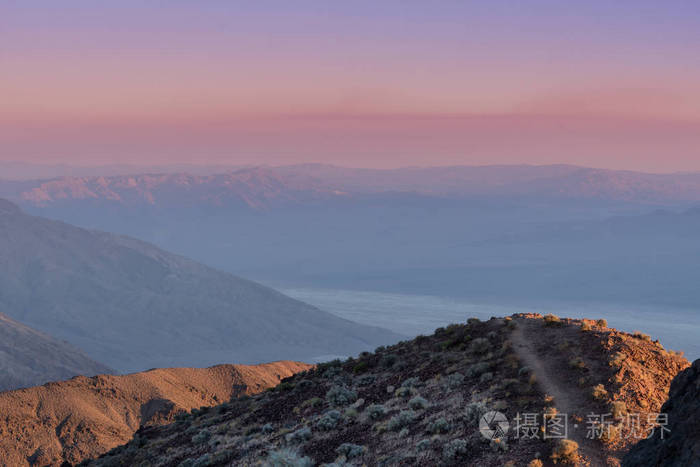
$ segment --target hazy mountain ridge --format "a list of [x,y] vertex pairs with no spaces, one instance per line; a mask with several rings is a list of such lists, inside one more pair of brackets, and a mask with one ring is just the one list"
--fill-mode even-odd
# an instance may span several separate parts
[[654,204],[700,201],[700,174],[685,173],[673,174],[655,174],[627,171],[596,169],[564,165],[540,166],[471,166],[381,169],[357,169],[318,164],[304,164],[292,166],[243,168],[217,174],[163,173],[136,173],[124,175],[64,176],[47,180],[0,181],[0,193],[16,201],[38,206],[46,206],[52,203],[75,201],[96,201],[168,206],[182,203],[186,206],[195,203],[218,205],[242,203],[253,209],[260,209],[273,202],[298,204],[331,199],[340,194],[374,194],[390,192],[416,193],[431,196],[461,197],[480,196],[527,196],[560,199],[601,199]]
[[205,366],[230,361],[252,363],[290,358],[305,360],[324,355],[352,354],[401,337],[381,329],[358,325],[292,299],[262,285],[221,272],[131,238],[78,228],[64,223],[26,215],[10,203],[3,202],[0,209],[0,311],[33,327],[70,342],[98,360],[120,371],[135,371],[155,367],[184,366]]
[[62,177],[50,180],[36,182],[30,189],[27,182],[14,182],[11,186],[21,187],[21,193],[15,193],[15,199],[39,206],[45,206],[55,203],[78,201],[100,203],[116,203],[137,206],[141,204],[164,207],[184,207],[202,205],[224,206],[228,205],[262,209],[272,205],[280,206],[290,203],[306,203],[333,197],[341,194],[326,187],[311,177],[295,174],[281,174],[267,169],[244,169],[228,173],[213,175],[194,175],[185,173],[163,174],[142,174],[118,176]]
[[18,388],[39,385],[49,381],[55,381],[70,378],[77,375],[85,375],[89,376],[113,372],[110,368],[92,360],[81,351],[66,342],[62,342],[19,323],[0,313],[0,381],[0,392]]
[[83,377],[15,391],[0,393],[0,464],[14,467],[35,465],[54,466],[77,463],[86,458],[95,457],[129,440],[140,427],[171,423],[177,414],[226,402],[233,398],[256,393],[278,384],[280,380],[307,369],[311,366],[297,362],[282,361],[253,366],[241,365],[221,365],[209,368],[167,368],[121,376],[102,375],[89,378]]

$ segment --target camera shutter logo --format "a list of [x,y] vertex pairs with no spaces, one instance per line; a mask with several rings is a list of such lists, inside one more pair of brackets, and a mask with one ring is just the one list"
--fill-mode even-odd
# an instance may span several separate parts
[[509,428],[509,423],[507,418],[503,413],[495,411],[489,411],[482,416],[479,422],[479,432],[487,439],[492,440],[505,438]]

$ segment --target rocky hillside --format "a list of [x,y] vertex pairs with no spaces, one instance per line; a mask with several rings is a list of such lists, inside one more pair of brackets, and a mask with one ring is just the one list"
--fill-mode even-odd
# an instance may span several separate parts
[[92,360],[78,349],[65,342],[60,341],[17,322],[0,313],[0,376],[0,392],[8,390],[39,385],[46,382],[67,379],[77,375],[93,375],[113,372],[108,367]]
[[666,430],[657,430],[652,437],[637,444],[624,459],[623,466],[628,467],[661,466],[677,467],[700,466],[700,360],[696,360],[691,367],[680,373],[674,380],[671,386],[669,398],[660,411],[668,416]]
[[43,386],[0,393],[0,465],[16,467],[28,465],[37,466],[60,465],[64,462],[76,463],[86,458],[95,457],[129,440],[138,428],[172,422],[176,415],[197,408],[217,405],[239,396],[253,394],[278,384],[280,380],[310,367],[306,364],[284,361],[255,366],[235,365],[222,365],[205,369],[179,368],[153,370],[124,376],[101,375],[89,378],[77,377],[67,381],[47,384]]
[[79,347],[91,357],[121,372],[139,371],[157,367],[205,367],[224,362],[256,363],[285,359],[308,361],[327,355],[351,355],[387,342],[395,342],[400,336],[385,330],[356,324],[293,299],[265,286],[213,269],[132,238],[78,228],[64,223],[27,215],[11,203],[0,200],[0,312],[41,331]]
[[[665,350],[646,335],[619,333],[602,322],[561,319],[554,316],[518,315],[503,319],[477,320],[436,330],[433,336],[424,336],[343,361],[329,362],[287,379],[272,390],[206,410],[198,410],[181,417],[172,425],[142,428],[130,442],[85,465],[213,466],[414,465],[542,466],[555,464],[616,465],[632,443],[626,421],[639,412],[641,424],[637,429],[646,435],[652,426],[648,417],[661,409],[672,378],[689,364],[683,357]],[[567,440],[558,439],[565,425],[568,429]],[[596,419],[589,414],[610,414]]]

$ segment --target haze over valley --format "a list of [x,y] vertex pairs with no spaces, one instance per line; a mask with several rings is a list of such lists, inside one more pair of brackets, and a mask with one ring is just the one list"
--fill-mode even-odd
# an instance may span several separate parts
[[[364,324],[386,327],[392,319],[380,320],[376,307],[352,292],[394,294],[407,304],[421,296],[449,298],[466,305],[462,313],[480,315],[480,308],[522,311],[568,309],[576,316],[599,313],[625,329],[651,331],[670,314],[688,325],[681,329],[667,329],[661,336],[666,344],[698,356],[696,313],[700,250],[695,236],[700,227],[700,174],[684,173],[663,175],[565,166],[505,166],[412,168],[391,170],[354,169],[314,164],[278,167],[240,168],[217,174],[170,173],[72,177],[0,182],[0,193],[34,214],[59,219],[85,227],[131,235],[225,271],[282,288],[306,290],[297,297],[352,320],[353,313],[326,300],[331,291],[341,291],[341,301],[356,296],[353,306]],[[395,311],[405,324],[392,330],[413,329],[412,335],[451,322],[456,316],[431,307],[413,326],[397,305]],[[647,309],[646,318],[637,320],[624,310]]]

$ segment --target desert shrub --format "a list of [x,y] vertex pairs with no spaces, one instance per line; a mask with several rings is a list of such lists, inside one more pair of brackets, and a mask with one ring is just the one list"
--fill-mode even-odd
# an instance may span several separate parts
[[472,341],[470,348],[471,352],[478,354],[483,354],[488,351],[490,347],[490,343],[488,339],[484,338],[477,338]]
[[456,439],[446,443],[443,447],[443,458],[449,461],[465,455],[468,453],[468,444],[466,440],[460,439]]
[[250,436],[261,431],[261,427],[255,425],[247,428],[244,433],[246,437],[247,436]]
[[210,431],[206,429],[205,429],[203,430],[202,430],[191,438],[192,442],[195,444],[199,444],[206,443],[210,439],[212,435]]
[[418,452],[422,452],[430,450],[432,446],[432,444],[431,440],[427,439],[423,439],[416,444],[416,449]]
[[523,366],[525,367],[520,368],[518,372],[518,376],[520,377],[530,375],[532,372],[531,368],[527,366]]
[[607,320],[603,319],[598,319],[596,322],[596,326],[603,328],[607,328],[608,327],[608,323]]
[[326,379],[331,379],[341,374],[342,373],[342,369],[336,366],[332,366],[328,368],[322,373],[322,377]]
[[331,405],[340,406],[347,405],[352,403],[357,400],[357,393],[351,390],[341,386],[336,385],[331,388],[326,394],[326,399]]
[[324,403],[322,399],[318,397],[314,397],[312,398],[307,400],[302,403],[302,407],[312,407],[317,408],[322,407]]
[[208,467],[212,465],[212,463],[211,456],[208,454],[204,454],[202,455],[192,462],[191,466],[194,467]]
[[282,449],[276,450],[269,452],[267,459],[262,463],[266,467],[311,467],[315,464],[309,457],[301,457],[295,450],[288,448],[284,448]]
[[403,410],[398,414],[394,416],[390,419],[388,423],[387,428],[392,431],[398,431],[405,427],[409,425],[416,419],[416,415],[414,411],[410,410]]
[[504,411],[508,408],[508,403],[504,400],[499,400],[495,402],[492,405],[493,410],[500,411]]
[[330,410],[322,415],[318,420],[316,424],[318,428],[322,430],[329,431],[336,428],[338,424],[342,417],[341,413],[336,410]]
[[591,324],[585,321],[581,323],[580,329],[583,331],[591,331],[592,329],[592,328]]
[[465,378],[463,374],[459,373],[452,373],[446,377],[444,383],[447,387],[451,389],[455,389],[462,385]]
[[428,408],[430,404],[429,403],[426,399],[420,396],[416,396],[409,400],[408,405],[411,409],[418,410],[422,410]]
[[407,398],[414,394],[416,390],[410,387],[406,387],[402,386],[397,389],[394,393],[395,396],[401,398]]
[[620,438],[620,428],[614,425],[610,424],[605,424],[605,426],[599,428],[599,435],[598,439],[605,444],[612,444]]
[[451,432],[451,427],[449,423],[444,417],[440,417],[432,422],[427,426],[427,432],[433,434],[443,434]]
[[481,323],[481,320],[475,317],[472,317],[467,320],[467,324],[470,325],[475,325]]
[[639,331],[634,331],[633,333],[633,337],[635,337],[635,338],[647,341],[651,341],[651,336],[647,334],[645,334]]
[[507,320],[506,325],[508,329],[512,330],[516,328],[517,327],[517,323],[514,320],[510,319],[511,320]]
[[390,368],[394,366],[398,360],[397,356],[393,354],[386,354],[381,357],[380,362],[380,366],[381,366],[385,368]]
[[567,464],[575,464],[579,461],[578,444],[574,441],[566,439],[560,439],[555,447],[551,456],[552,461],[556,464],[558,463]]
[[626,355],[624,353],[620,352],[616,352],[611,358],[609,362],[609,365],[614,368],[621,368],[623,363],[626,359]]
[[370,386],[372,384],[376,381],[376,376],[372,375],[361,375],[357,380],[357,384],[362,387],[366,386]]
[[294,392],[305,392],[311,389],[316,385],[313,381],[304,379],[298,382],[294,388]]
[[350,443],[343,443],[335,450],[340,455],[344,455],[348,459],[352,459],[363,455],[366,449],[364,446],[362,446]]
[[311,429],[307,427],[303,427],[303,428],[287,434],[285,437],[286,441],[290,443],[301,443],[308,440],[312,438],[312,433]]
[[268,424],[263,425],[261,429],[261,432],[264,434],[269,434],[274,432],[275,430],[274,426],[270,423],[266,423]]
[[480,362],[474,364],[467,368],[466,372],[468,377],[470,378],[479,376],[486,372],[490,369],[490,365],[485,362]]
[[359,415],[357,409],[353,407],[350,407],[345,410],[344,415],[346,418],[350,418],[353,419],[357,417]]
[[358,374],[364,373],[365,372],[369,369],[369,365],[368,362],[363,360],[363,361],[358,362],[353,368],[353,373]]
[[602,384],[598,384],[592,388],[591,393],[592,397],[596,400],[604,400],[608,397],[608,392],[607,392]]
[[627,414],[627,408],[625,402],[621,401],[615,401],[611,403],[610,409],[611,413],[614,418],[619,418]]
[[401,387],[407,387],[409,388],[416,387],[420,386],[421,382],[419,378],[417,377],[413,377],[405,380],[401,385]]
[[491,381],[493,378],[493,373],[489,372],[482,374],[480,379],[481,383],[485,383]]
[[580,357],[574,357],[569,361],[569,365],[571,368],[578,369],[584,369],[586,366],[584,360]]
[[532,459],[527,465],[527,467],[543,467],[543,462],[539,459]]
[[545,326],[559,326],[562,324],[561,319],[557,316],[553,314],[548,314],[544,316],[544,322]]
[[502,385],[503,389],[509,392],[516,393],[518,393],[520,389],[520,381],[517,379],[511,378],[507,378],[502,381]]
[[289,391],[294,389],[295,385],[294,384],[290,382],[284,381],[274,388],[277,391]]
[[211,456],[211,465],[220,465],[229,463],[235,456],[237,454],[232,450],[228,449],[224,449],[217,452]]
[[473,402],[466,405],[465,412],[466,420],[473,425],[478,425],[480,418],[490,410],[483,402]]
[[379,404],[373,404],[368,406],[365,412],[369,417],[370,419],[374,420],[378,420],[384,417],[387,413],[387,409],[383,405]]

